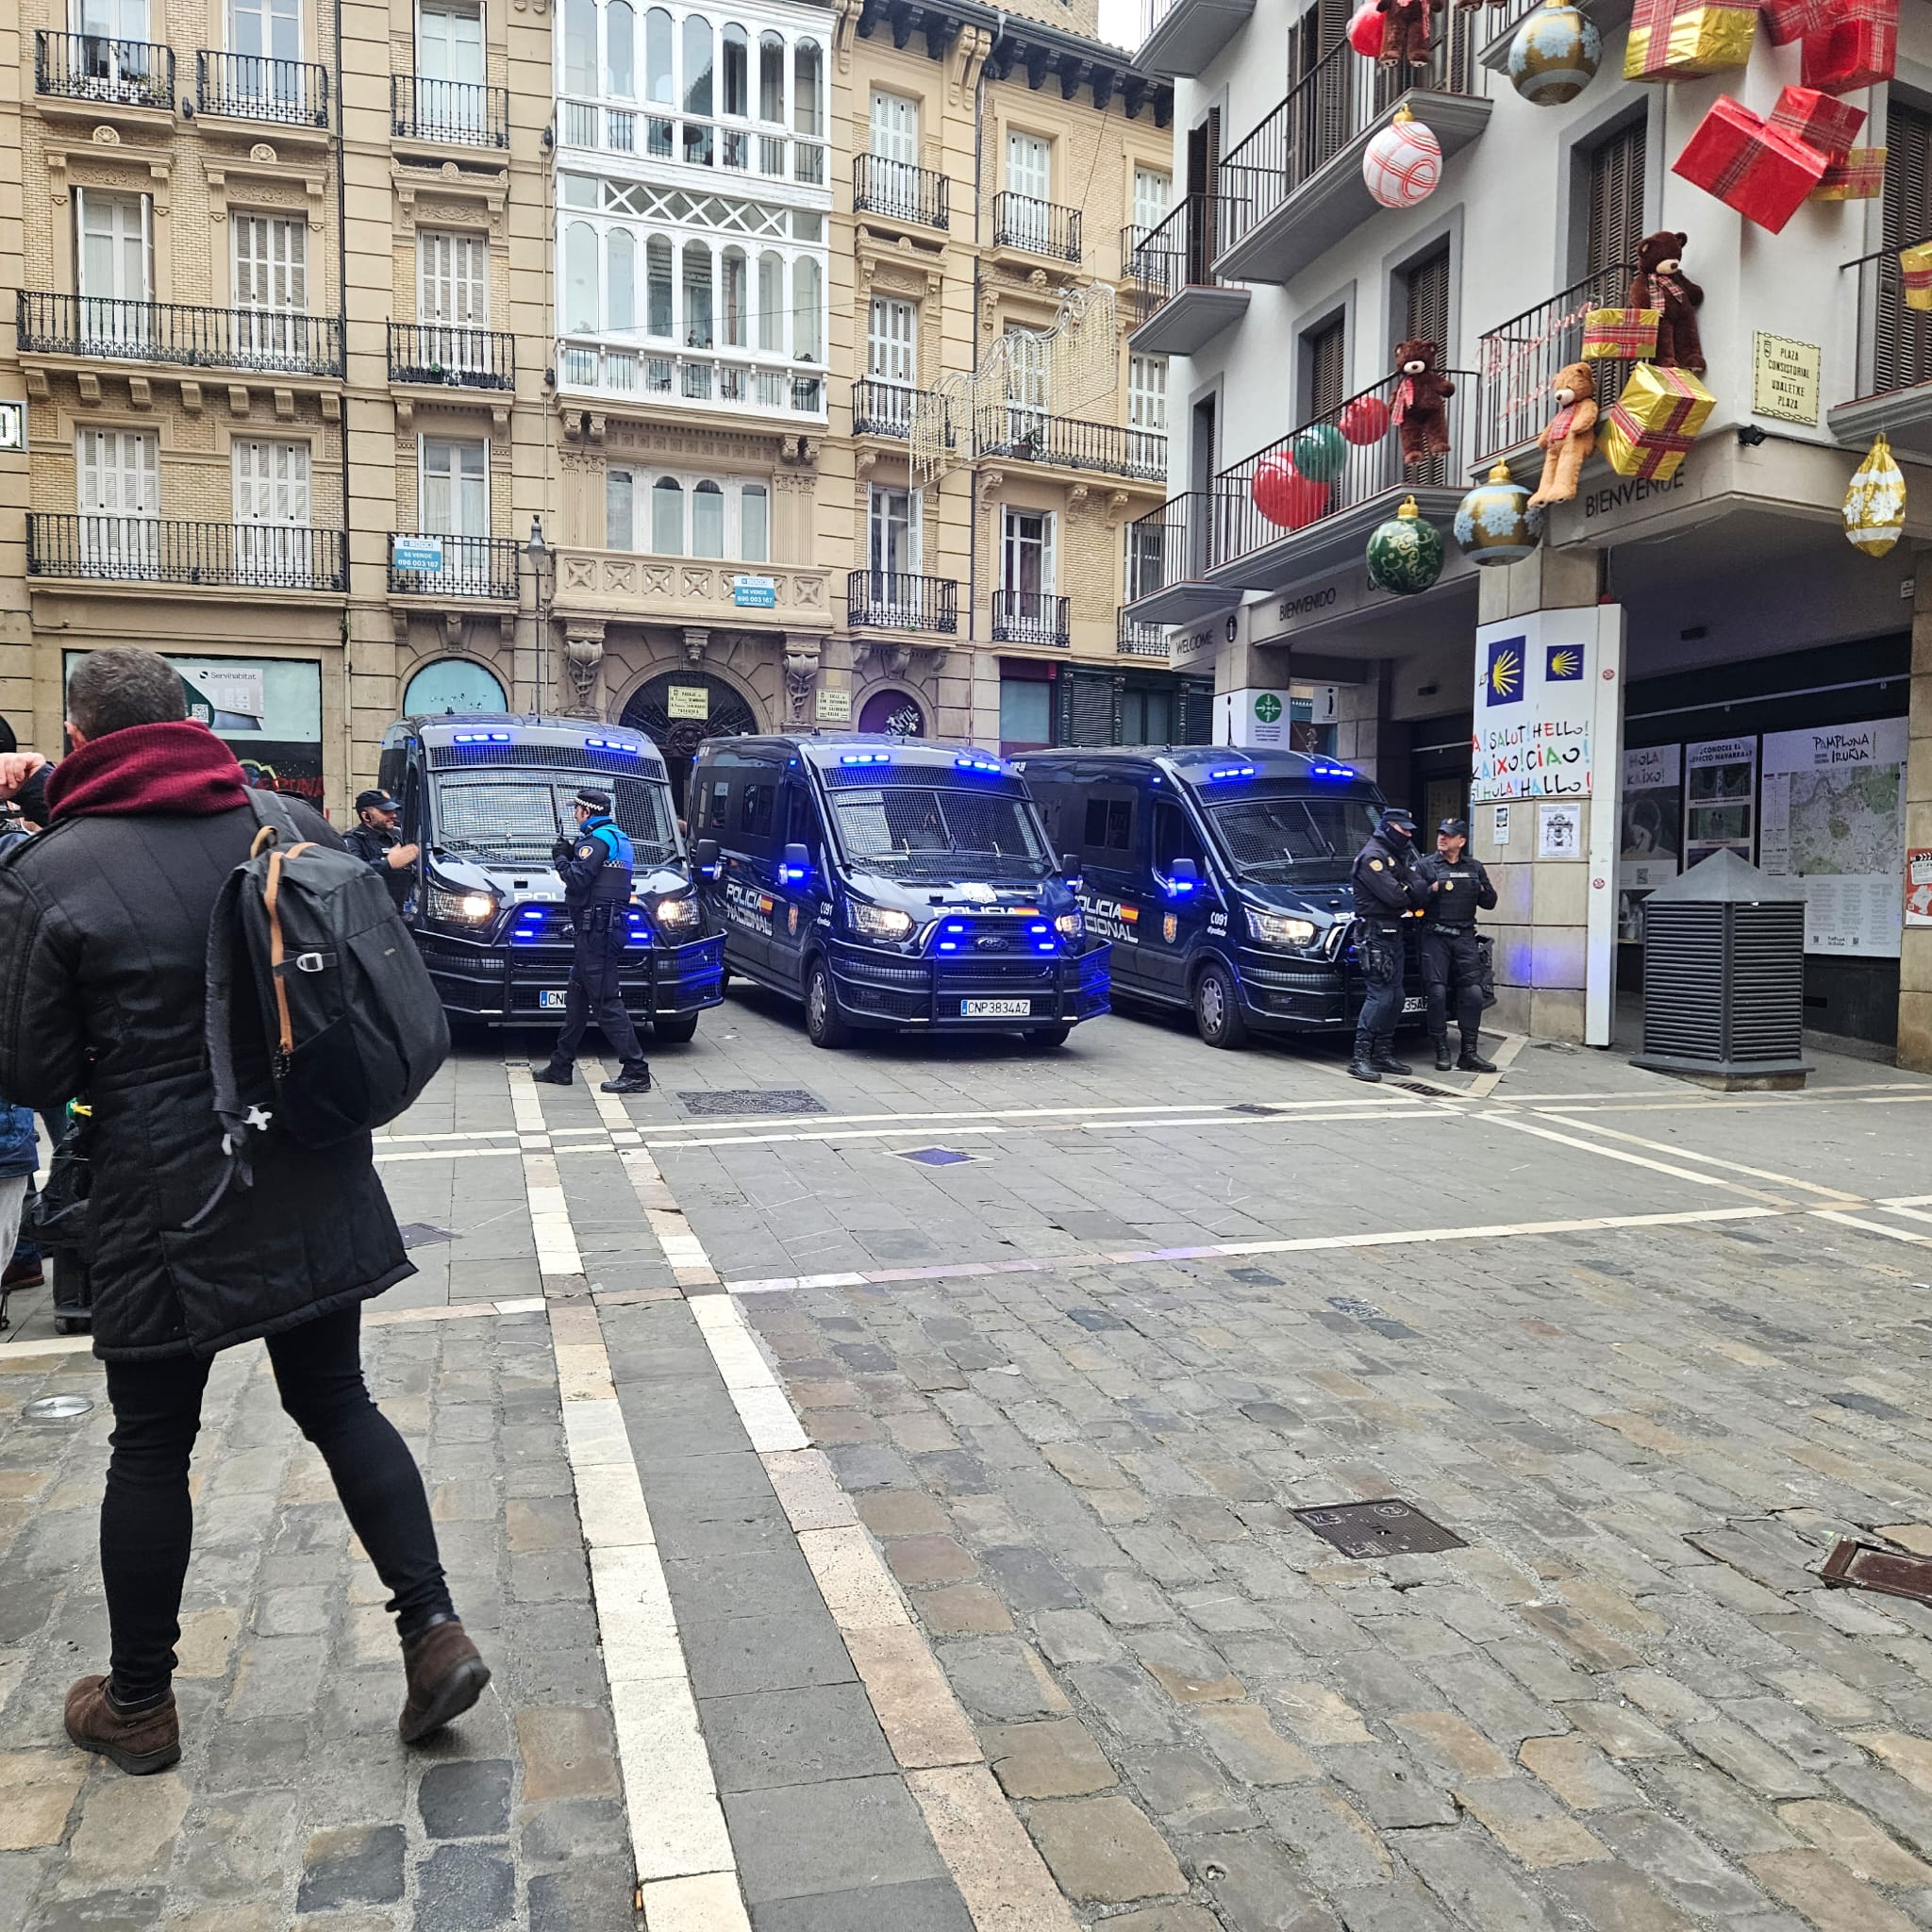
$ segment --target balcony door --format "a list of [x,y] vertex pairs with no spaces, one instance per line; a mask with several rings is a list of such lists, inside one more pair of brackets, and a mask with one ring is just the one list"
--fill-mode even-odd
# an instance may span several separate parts
[[152,322],[148,308],[152,298],[152,204],[149,196],[114,194],[89,188],[75,189],[79,245],[77,250],[82,353],[112,355],[147,341]]
[[1585,277],[1608,276],[1602,291],[1591,293],[1603,306],[1616,306],[1623,302],[1640,242],[1645,233],[1644,196],[1646,163],[1646,125],[1641,118],[1591,149],[1589,159]]
[[1134,356],[1129,357],[1128,410],[1128,462],[1140,474],[1166,475],[1168,363],[1164,357]]
[[868,374],[874,380],[905,388],[917,387],[916,308],[912,301],[874,295],[870,304],[868,338]]
[[870,602],[883,622],[908,627],[918,625],[922,540],[921,492],[910,489],[874,485],[870,490],[868,511],[868,556],[871,576]]
[[1050,606],[1055,593],[1055,519],[1053,514],[1008,507],[1002,512],[1001,588],[1007,602],[1009,626],[1016,636],[1032,637],[1043,633],[1050,637],[1054,627]]
[[416,42],[418,118],[426,125],[481,136],[485,130],[483,18],[480,6],[458,0],[425,0],[418,13]]
[[420,348],[425,360],[445,370],[478,372],[484,368],[483,332],[488,328],[488,242],[482,235],[448,231],[418,230],[418,316],[423,341]]
[[83,38],[75,56],[77,75],[86,76],[90,96],[113,101],[143,102],[151,77],[149,43],[150,21],[147,0],[76,0],[73,14],[75,31]]
[[1007,205],[1006,230],[1008,241],[1037,252],[1049,251],[1052,143],[1044,138],[1010,129],[1008,135],[1006,175]]
[[1887,133],[1888,151],[1882,215],[1884,247],[1894,256],[1879,282],[1875,325],[1873,393],[1882,393],[1932,380],[1932,314],[1905,308],[1896,271],[1895,251],[1932,238],[1932,115],[1900,101],[1895,92],[1888,109]]
[[300,359],[308,348],[307,224],[303,219],[233,214],[230,223],[233,239],[233,281],[237,347],[243,357],[258,366],[287,366]]
[[227,45],[233,59],[232,89],[243,100],[290,109],[299,105],[302,78],[298,65],[303,54],[301,0],[229,0],[227,14]]
[[420,442],[419,525],[422,532],[445,537],[443,568],[437,587],[460,593],[474,585],[488,586],[490,518],[487,444],[483,441],[425,436]]
[[243,580],[280,582],[308,575],[311,522],[310,451],[306,441],[267,439],[236,440],[231,450],[237,567]]
[[141,576],[148,574],[158,561],[159,504],[158,446],[155,432],[87,428],[76,435],[76,507],[79,513],[79,552],[86,574],[108,576]]
[[1220,248],[1219,225],[1219,171],[1221,159],[1221,109],[1211,108],[1203,121],[1188,132],[1186,149],[1186,188],[1189,208],[1187,219],[1185,280],[1191,286],[1212,285],[1211,264]]
[[883,210],[909,217],[917,212],[919,203],[917,171],[919,153],[918,104],[910,98],[877,90],[871,96],[870,147],[873,199]]

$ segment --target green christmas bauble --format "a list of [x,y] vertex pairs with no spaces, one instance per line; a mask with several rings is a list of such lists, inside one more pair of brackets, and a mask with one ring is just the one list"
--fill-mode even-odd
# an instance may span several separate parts
[[1477,566],[1514,563],[1529,556],[1539,543],[1542,533],[1542,509],[1530,504],[1528,491],[1512,480],[1507,463],[1499,460],[1485,482],[1471,489],[1459,504],[1453,524],[1457,543]]
[[1339,428],[1329,424],[1317,424],[1294,438],[1291,446],[1292,459],[1297,472],[1314,481],[1331,484],[1341,476],[1346,462],[1347,443]]
[[1435,585],[1444,561],[1444,541],[1441,531],[1422,518],[1414,497],[1406,500],[1395,516],[1381,524],[1369,538],[1365,561],[1371,580],[1380,590],[1398,595],[1418,595]]
[[1598,72],[1603,53],[1601,34],[1595,25],[1566,0],[1550,0],[1527,17],[1511,42],[1507,68],[1513,86],[1524,98],[1538,106],[1562,105],[1579,96]]

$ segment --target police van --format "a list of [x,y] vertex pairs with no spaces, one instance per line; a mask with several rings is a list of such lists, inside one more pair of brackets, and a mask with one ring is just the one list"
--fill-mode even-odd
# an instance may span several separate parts
[[1019,1030],[1040,1048],[1061,1045],[1074,1024],[1108,1008],[1108,948],[1089,932],[1023,783],[1001,758],[969,747],[881,736],[777,736],[708,740],[698,750],[687,798],[693,856],[708,906],[724,925],[728,970],[804,1003],[808,1038],[823,1048],[846,1043],[855,1028]]
[[403,717],[384,734],[377,782],[400,802],[399,835],[422,848],[405,913],[446,1011],[453,1020],[516,1024],[561,1024],[575,939],[551,854],[558,838],[576,835],[570,800],[583,785],[609,791],[615,818],[636,850],[629,943],[620,967],[620,985],[627,1011],[664,1041],[691,1040],[702,1009],[722,1000],[722,937],[708,924],[686,860],[662,757],[641,734],[581,721],[537,716],[446,715]]
[[[1016,761],[1066,869],[1080,876],[1079,897],[1090,931],[1112,941],[1111,982],[1119,997],[1191,1009],[1200,1037],[1212,1046],[1238,1048],[1252,1032],[1352,1030],[1364,989],[1349,950],[1354,904],[1348,879],[1355,856],[1375,826],[1384,800],[1374,785],[1342,763],[1284,750],[1194,746],[1031,752]],[[1410,1017],[1423,1011],[1420,992],[1411,986],[1403,1009]]]

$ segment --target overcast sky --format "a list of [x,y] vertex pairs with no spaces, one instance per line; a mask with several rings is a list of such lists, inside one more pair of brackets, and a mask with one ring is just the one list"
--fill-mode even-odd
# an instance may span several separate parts
[[1113,44],[1130,49],[1137,48],[1141,38],[1141,25],[1144,0],[1099,0],[1098,17],[1100,37]]

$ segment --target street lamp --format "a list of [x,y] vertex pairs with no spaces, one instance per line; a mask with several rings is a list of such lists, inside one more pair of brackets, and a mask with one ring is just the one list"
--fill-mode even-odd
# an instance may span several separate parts
[[552,554],[544,536],[540,514],[533,514],[529,538],[522,547],[530,561],[535,586],[535,616],[537,630],[535,644],[535,679],[533,692],[533,709],[540,714],[543,710],[542,692],[545,675],[544,659],[545,635],[548,624],[548,599],[546,595],[546,565]]

